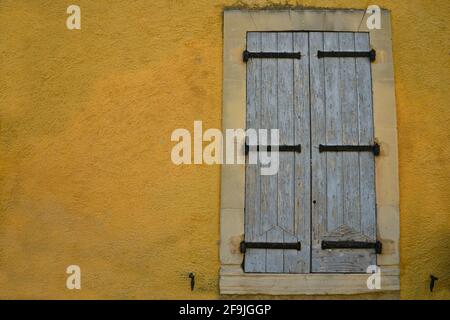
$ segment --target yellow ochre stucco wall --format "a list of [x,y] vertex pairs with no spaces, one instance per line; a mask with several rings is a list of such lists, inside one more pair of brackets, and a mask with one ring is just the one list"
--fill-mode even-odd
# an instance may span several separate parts
[[[450,53],[450,2],[446,0],[382,1],[339,1],[321,0],[276,2],[260,1],[188,0],[118,1],[105,0],[37,1],[1,0],[0,5],[0,266],[0,298],[116,298],[120,299],[171,298],[218,298],[220,167],[202,165],[176,166],[170,161],[171,133],[176,128],[192,128],[194,120],[202,120],[205,128],[221,128],[223,12],[226,7],[287,7],[292,6],[364,9],[372,3],[391,10],[398,122],[401,217],[401,298],[450,298],[450,108],[449,103]],[[66,267],[72,264],[81,266],[82,290],[66,290]],[[69,31],[66,27],[66,9],[71,3],[81,6],[81,30]],[[428,290],[430,273],[440,278],[433,293]],[[188,275],[192,271],[196,273],[196,289],[191,292]]]

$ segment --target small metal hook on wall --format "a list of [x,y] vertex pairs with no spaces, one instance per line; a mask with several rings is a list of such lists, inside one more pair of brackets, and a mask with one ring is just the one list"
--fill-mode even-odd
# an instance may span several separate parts
[[430,275],[430,292],[433,292],[434,287],[435,283],[436,280],[437,282],[438,278],[433,275]]
[[195,274],[194,272],[190,272],[189,274],[189,278],[192,280],[190,280],[191,290],[192,291],[194,290],[195,282]]

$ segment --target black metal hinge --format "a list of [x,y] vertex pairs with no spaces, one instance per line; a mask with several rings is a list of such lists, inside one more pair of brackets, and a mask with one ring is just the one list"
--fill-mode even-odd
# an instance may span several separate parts
[[[246,156],[250,151],[258,151],[258,152],[262,150],[264,151],[271,152],[274,147],[275,151],[282,152],[295,152],[300,153],[301,151],[301,145],[285,145],[273,146],[269,145],[267,146],[253,145],[251,146],[247,144],[245,144],[245,152]],[[252,146],[252,150],[250,150],[250,149]],[[256,147],[256,150],[253,149]],[[278,150],[275,149],[279,148],[278,149]]]
[[292,243],[282,243],[260,242],[248,242],[242,241],[240,244],[240,249],[241,253],[245,253],[247,249],[251,248],[252,249],[289,249],[301,251],[301,244],[300,242]]
[[322,249],[374,249],[377,254],[381,254],[382,250],[382,244],[380,241],[372,242],[349,241],[348,241],[322,241],[321,246]]
[[253,58],[264,58],[268,59],[272,58],[277,59],[301,59],[301,52],[250,52],[246,50],[243,53],[243,61],[246,62],[250,59]]
[[380,153],[380,146],[376,143],[373,145],[323,145],[319,144],[319,152],[372,152],[377,157]]
[[373,49],[369,51],[356,51],[352,52],[340,51],[321,51],[319,50],[317,54],[318,58],[322,58],[329,57],[334,58],[341,57],[345,58],[346,57],[365,57],[369,58],[371,62],[375,61],[376,57],[376,51]]

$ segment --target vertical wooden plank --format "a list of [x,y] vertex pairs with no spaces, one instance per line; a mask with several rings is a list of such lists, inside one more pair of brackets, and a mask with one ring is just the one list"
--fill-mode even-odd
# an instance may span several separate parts
[[[373,241],[376,239],[376,215],[375,192],[375,179],[374,156],[369,153],[362,153],[359,155],[360,171],[360,196],[361,218],[361,232],[366,236]],[[370,145],[374,143],[372,95],[371,76],[371,64],[369,60],[364,58],[356,58],[357,97],[358,101],[359,127],[359,143],[362,145]],[[355,33],[355,51],[366,51],[370,50],[368,33]],[[375,264],[374,259],[371,264]]]
[[319,262],[316,257],[321,253],[321,237],[326,231],[327,216],[326,174],[326,153],[319,153],[318,146],[326,141],[325,95],[324,80],[324,59],[317,59],[317,50],[324,50],[323,45],[323,33],[319,32],[310,32],[309,37],[310,90],[311,116],[311,175],[312,179],[311,184],[311,197],[312,201],[311,220],[311,271],[316,272],[320,269]]
[[[342,124],[341,101],[341,82],[339,70],[339,59],[324,59],[324,76],[325,98],[325,115],[326,127],[325,131],[326,137],[325,144],[338,145],[342,145]],[[343,170],[342,165],[343,153],[326,153],[327,162],[326,166],[327,178],[327,231],[331,231],[335,230],[344,223],[343,202]],[[339,51],[339,33],[331,32],[324,32],[324,51]]]
[[[277,107],[278,93],[278,59],[262,59],[262,106],[261,104],[262,117],[261,127],[267,129],[278,129],[278,111]],[[283,232],[278,226],[278,175],[261,176],[261,213],[264,218],[264,222],[265,230],[267,230],[266,237],[267,242],[283,242]],[[283,272],[283,250],[266,249],[266,272]],[[262,52],[277,52],[277,33],[271,32],[264,32],[262,35]]]
[[[249,165],[247,162],[246,169],[246,183],[245,226],[245,240],[248,242],[263,242],[267,239],[261,229],[261,212],[260,208],[261,196],[260,173],[258,164]],[[261,106],[261,60],[257,59],[252,59],[247,62],[247,101],[246,122],[247,128],[259,129],[261,120],[260,110]],[[244,268],[246,272],[265,272],[265,267],[266,249],[248,249],[245,255],[245,259]],[[261,51],[261,34],[253,32],[247,34],[247,49],[251,51]]]
[[[293,145],[294,139],[294,118],[293,95],[293,59],[277,59],[278,68],[277,73],[278,97],[277,101],[278,117],[278,125],[281,145]],[[294,152],[279,152],[278,191],[278,224],[283,230],[285,234],[294,235]],[[293,52],[293,33],[281,32],[277,34],[278,38],[277,49],[278,52]]]
[[[358,145],[359,139],[359,129],[356,81],[355,58],[340,58],[340,92],[341,108],[342,130],[342,144],[347,145]],[[343,184],[343,224],[356,233],[361,231],[360,199],[359,188],[359,152],[346,152],[342,154]],[[339,50],[352,52],[355,51],[354,42],[354,33],[344,33],[339,33]]]
[[[283,242],[297,242],[295,223],[295,173],[294,168],[295,154],[292,152],[279,152],[280,165],[278,175],[278,224],[282,230],[283,234]],[[278,61],[278,125],[280,132],[280,144],[285,145],[294,145],[294,60],[280,59]],[[296,271],[298,262],[296,250],[283,250],[283,271],[288,273]],[[282,32],[278,34],[278,52],[293,52],[293,33],[288,33]]]
[[[294,139],[294,145],[301,144],[303,152],[294,154],[295,160],[294,166],[295,186],[295,214],[294,218],[297,241],[301,241],[302,249],[300,252],[291,250],[285,252],[285,271],[296,273],[310,273],[310,254],[311,250],[310,246],[311,238],[310,226],[311,222],[311,180],[310,171],[311,167],[310,162],[311,153],[310,146],[310,115],[309,82],[309,37],[307,32],[297,32],[293,34],[293,48],[294,52],[302,52],[302,59],[293,61],[294,67]],[[293,242],[294,238],[289,239],[285,236],[285,241]]]

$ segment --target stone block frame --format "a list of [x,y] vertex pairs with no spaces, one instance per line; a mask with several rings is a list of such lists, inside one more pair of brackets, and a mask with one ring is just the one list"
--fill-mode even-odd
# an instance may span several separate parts
[[[242,53],[246,46],[246,32],[251,31],[331,31],[370,32],[370,45],[377,51],[377,59],[372,65],[372,77],[375,138],[381,146],[381,154],[376,160],[377,239],[383,243],[383,253],[377,256],[377,262],[381,270],[381,290],[371,290],[366,287],[367,274],[264,274],[244,273],[241,265],[243,257],[239,249],[239,243],[244,239],[245,165],[223,165],[221,173],[220,252],[220,294],[308,295],[349,294],[388,292],[394,293],[400,291],[399,250],[399,197],[396,110],[391,34],[390,13],[385,10],[381,10],[381,29],[369,30],[366,25],[367,13],[363,10],[305,9],[273,10],[251,10],[231,9],[224,11],[223,91],[222,131],[246,127],[246,66],[242,59]],[[242,140],[237,147],[238,152],[244,152]]]

